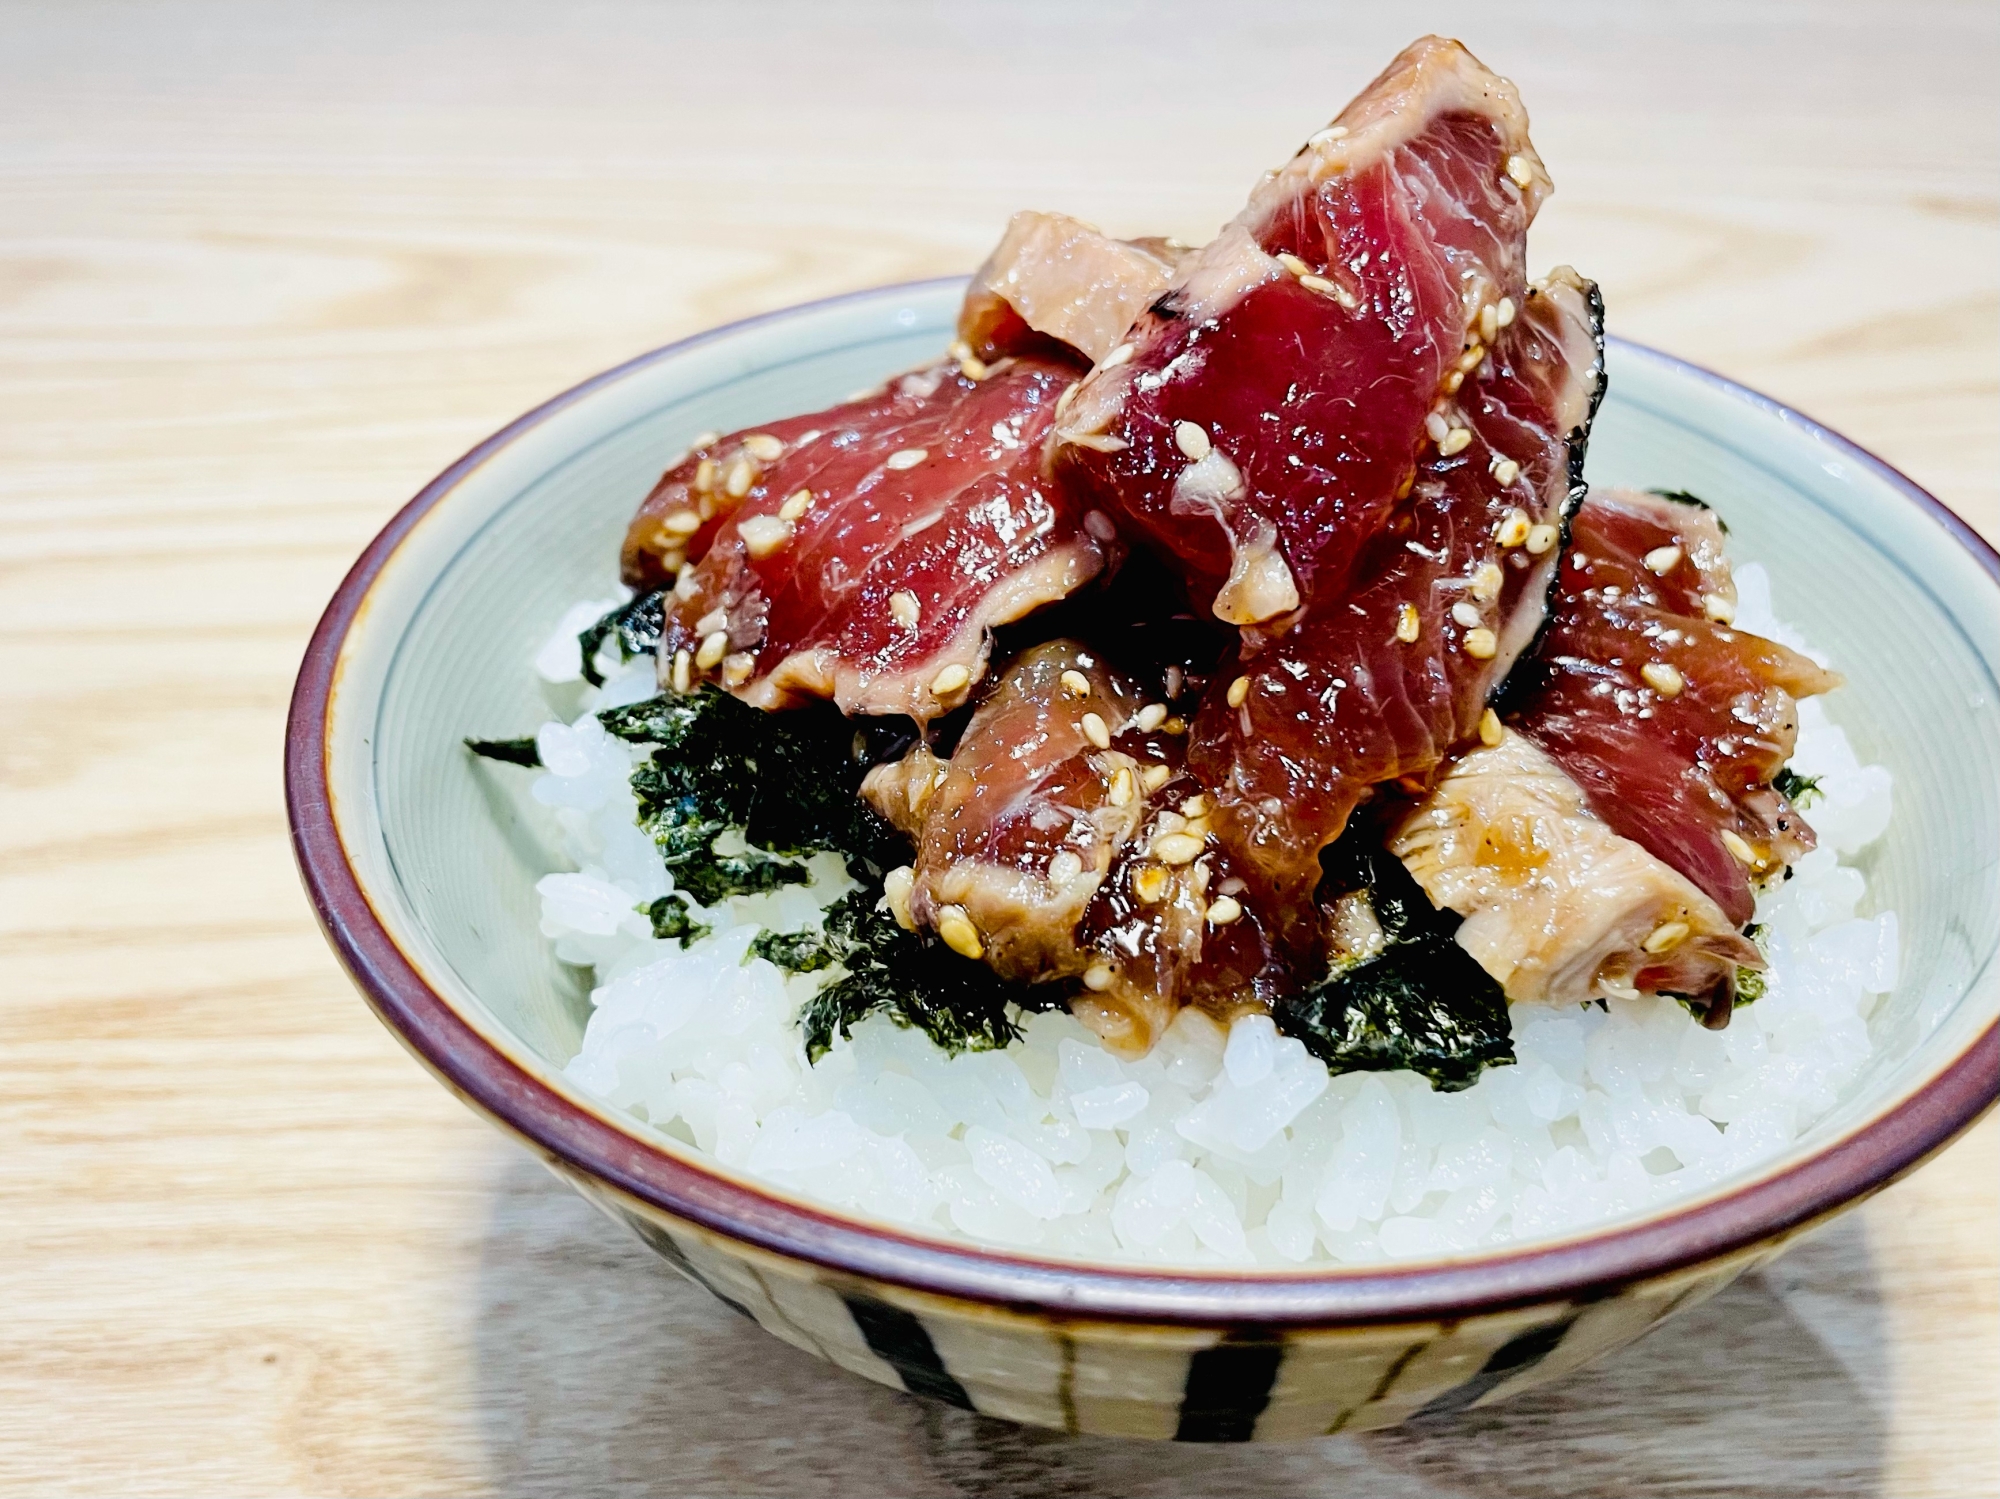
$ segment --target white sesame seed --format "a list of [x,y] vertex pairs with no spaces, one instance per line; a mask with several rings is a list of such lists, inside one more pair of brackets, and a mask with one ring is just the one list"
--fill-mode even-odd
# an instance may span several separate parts
[[1433,442],[1440,444],[1446,439],[1452,429],[1442,413],[1434,410],[1427,415],[1424,423],[1426,432]]
[[1222,896],[1208,907],[1207,917],[1210,924],[1216,926],[1223,926],[1231,924],[1240,919],[1243,909],[1239,901],[1232,896]]
[[711,429],[696,434],[690,441],[690,447],[697,449],[711,445],[719,441],[722,435],[719,431]]
[[1684,688],[1684,679],[1678,669],[1669,663],[1661,662],[1648,662],[1640,671],[1641,679],[1662,697],[1671,698],[1678,695]]
[[727,630],[727,613],[725,609],[717,607],[699,618],[695,626],[695,633],[699,636],[705,637],[716,632]]
[[694,658],[695,666],[703,670],[709,670],[716,666],[727,652],[728,646],[728,638],[725,632],[718,630],[709,634],[701,641]]
[[776,516],[757,515],[744,518],[738,527],[748,553],[754,559],[762,559],[785,547],[792,538],[794,530],[791,522]]
[[1482,622],[1483,616],[1477,605],[1461,599],[1452,605],[1450,611],[1451,618],[1462,627],[1469,628],[1478,626]]
[[1197,793],[1183,800],[1179,809],[1180,813],[1191,819],[1205,818],[1210,809],[1207,797],[1202,793]]
[[1721,840],[1728,852],[1741,863],[1754,868],[1761,862],[1759,855],[1748,842],[1733,830],[1724,830],[1721,835]]
[[1281,252],[1274,258],[1288,271],[1295,276],[1304,276],[1312,273],[1309,264],[1297,255],[1287,252]]
[[1499,328],[1504,329],[1510,326],[1515,319],[1517,312],[1516,304],[1511,297],[1503,297],[1496,305],[1496,320]]
[[1203,839],[1184,832],[1172,832],[1155,839],[1150,852],[1163,863],[1169,866],[1179,866],[1189,864],[1202,853],[1204,846]]
[[1504,583],[1504,575],[1499,565],[1489,560],[1474,572],[1470,581],[1470,592],[1475,599],[1488,602],[1498,597]]
[[1495,529],[1495,542],[1504,549],[1520,546],[1527,540],[1532,528],[1530,518],[1524,510],[1515,508],[1510,510]]
[[1299,276],[1299,284],[1308,290],[1325,295],[1331,295],[1335,290],[1335,284],[1327,278],[1311,273]]
[[1404,603],[1399,608],[1395,635],[1398,640],[1405,643],[1411,643],[1418,639],[1421,627],[1420,615],[1412,604]]
[[1106,964],[1100,961],[1091,964],[1082,974],[1082,981],[1086,989],[1096,992],[1102,992],[1110,987],[1114,978],[1113,970]]
[[1465,376],[1464,372],[1454,369],[1445,376],[1443,383],[1443,389],[1448,393],[1455,393],[1462,387]]
[[1174,430],[1176,445],[1185,457],[1197,463],[1209,457],[1212,451],[1212,441],[1206,429],[1199,424],[1189,421],[1176,422]]
[[1051,858],[1048,869],[1048,880],[1052,885],[1065,886],[1078,877],[1082,871],[1082,861],[1075,852],[1065,849],[1059,851]]
[[912,931],[916,928],[910,909],[910,898],[915,881],[912,866],[904,865],[891,870],[884,876],[884,894],[893,918],[903,930]]
[[1529,553],[1539,556],[1545,554],[1556,545],[1559,539],[1559,530],[1555,525],[1543,523],[1532,526],[1524,543]]
[[1665,923],[1656,928],[1641,944],[1648,954],[1661,954],[1675,947],[1689,935],[1691,929],[1687,923],[1679,920]]
[[1143,788],[1149,795],[1159,790],[1172,776],[1172,771],[1169,766],[1155,764],[1147,766],[1140,772],[1140,780]]
[[1069,669],[1062,672],[1059,679],[1060,687],[1067,696],[1081,698],[1089,696],[1092,690],[1090,681],[1083,673],[1074,669]]
[[1163,810],[1156,817],[1154,827],[1155,837],[1182,831],[1188,826],[1188,819],[1176,811]]
[[1115,807],[1123,807],[1129,805],[1135,794],[1134,778],[1129,767],[1120,767],[1112,776],[1108,793],[1111,804]]
[[1454,456],[1469,446],[1472,440],[1472,433],[1469,428],[1455,426],[1438,445],[1439,454],[1446,457]]
[[1478,322],[1481,336],[1485,342],[1490,343],[1496,338],[1499,327],[1497,309],[1493,304],[1487,304],[1481,308],[1478,318]]
[[1520,464],[1511,458],[1497,456],[1491,467],[1491,472],[1497,483],[1504,487],[1511,485],[1520,474]]
[[1178,715],[1173,715],[1161,724],[1161,732],[1173,736],[1178,736],[1185,733],[1187,728],[1185,719]]
[[1240,708],[1246,700],[1250,689],[1250,679],[1246,676],[1239,676],[1231,682],[1226,695],[1228,705],[1232,708]]
[[743,438],[743,446],[750,455],[761,462],[768,463],[782,456],[785,450],[785,443],[769,434],[755,433]]
[[695,511],[685,509],[672,512],[659,523],[662,530],[673,535],[684,537],[698,530],[703,522]]
[[781,519],[792,523],[800,519],[813,507],[815,496],[809,488],[801,488],[788,497],[781,505],[778,513]]
[[1645,567],[1654,574],[1664,576],[1673,571],[1682,559],[1683,553],[1680,547],[1675,545],[1664,545],[1650,550],[1643,559]]
[[1491,629],[1481,627],[1468,630],[1465,634],[1462,643],[1462,648],[1467,655],[1480,660],[1491,659],[1497,652],[1497,638]]
[[1312,147],[1317,148],[1345,138],[1348,134],[1348,128],[1340,125],[1331,125],[1309,136],[1307,144]]
[[1110,734],[1104,719],[1096,712],[1086,712],[1079,721],[1083,735],[1092,745],[1101,750],[1110,747]]
[[913,631],[918,627],[921,615],[920,602],[915,594],[906,590],[899,590],[891,594],[887,602],[890,615],[896,624],[904,630]]
[[1127,342],[1116,346],[1102,359],[1100,368],[1112,368],[1122,365],[1130,360],[1136,352],[1135,344]]
[[1736,607],[1733,601],[1722,595],[1714,593],[1703,594],[1702,602],[1704,613],[1708,619],[1724,624],[1734,623]]
[[1076,391],[1080,382],[1072,382],[1061,393],[1057,398],[1054,409],[1054,414],[1059,421],[1073,400]]
[[1482,344],[1474,343],[1461,356],[1457,364],[1459,370],[1468,374],[1475,370],[1485,357],[1486,351]]
[[687,693],[691,687],[691,668],[692,662],[690,652],[681,648],[674,653],[671,670],[671,684],[674,691],[681,694]]
[[740,499],[746,495],[758,476],[753,464],[746,458],[739,457],[729,468],[724,484],[724,490],[731,498]]
[[884,467],[890,470],[899,471],[909,470],[923,463],[929,455],[926,449],[915,448],[900,450],[889,455],[884,461]]
[[1167,716],[1168,711],[1165,705],[1156,703],[1143,706],[1135,717],[1135,725],[1143,732],[1149,733],[1158,729]]
[[739,686],[748,681],[754,670],[755,658],[751,654],[738,652],[726,656],[721,664],[721,674],[725,685],[732,687]]
[[976,383],[985,380],[991,373],[991,366],[975,356],[968,353],[959,360],[959,370],[964,377]]
[[930,693],[940,699],[957,693],[969,684],[971,675],[967,666],[954,663],[942,669],[930,683]]
[[1530,186],[1534,180],[1534,172],[1532,164],[1525,155],[1515,154],[1509,156],[1505,165],[1506,173],[1516,186],[1524,189]]
[[983,957],[984,949],[977,929],[960,906],[951,905],[941,908],[938,917],[938,933],[947,946],[957,953],[969,959],[977,960]]
[[699,491],[709,491],[714,487],[718,470],[716,462],[711,458],[705,457],[698,463],[693,481],[694,488]]
[[794,441],[794,449],[803,447],[814,441],[822,435],[821,429],[810,429],[797,437]]
[[1497,712],[1489,707],[1483,711],[1478,724],[1478,733],[1481,743],[1489,747],[1498,745],[1503,737],[1504,731]]
[[1134,893],[1142,903],[1150,904],[1157,903],[1165,894],[1171,878],[1168,870],[1156,864],[1147,864],[1139,867],[1134,873],[1133,882]]

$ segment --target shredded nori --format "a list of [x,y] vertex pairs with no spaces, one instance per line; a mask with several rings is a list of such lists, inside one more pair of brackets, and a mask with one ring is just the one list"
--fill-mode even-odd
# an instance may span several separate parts
[[1469,1088],[1487,1066],[1511,1064],[1514,1060],[1506,1001],[1500,987],[1452,937],[1460,921],[1454,913],[1436,910],[1397,858],[1373,842],[1370,833],[1357,828],[1323,855],[1322,899],[1361,892],[1368,899],[1386,941],[1379,953],[1359,961],[1340,963],[1319,983],[1274,1005],[1278,1027],[1301,1041],[1334,1071],[1409,1069],[1427,1077],[1440,1092]]
[[638,908],[649,918],[653,936],[657,939],[678,939],[684,947],[712,932],[711,926],[693,919],[690,904],[677,893],[661,897],[648,905]]
[[1771,781],[1772,787],[1794,805],[1802,810],[1808,807],[1823,795],[1820,786],[1821,777],[1800,775],[1788,765],[1780,769]]
[[498,740],[466,738],[463,742],[471,752],[485,758],[530,768],[540,768],[541,762],[536,739],[532,736]]
[[848,1035],[853,1025],[870,1014],[883,1013],[900,1025],[920,1030],[948,1052],[998,1049],[1021,1034],[1006,1007],[1024,998],[1024,987],[1008,983],[983,964],[962,957],[931,936],[903,930],[882,907],[880,886],[871,884],[849,893],[826,910],[821,931],[762,935],[753,942],[751,952],[793,972],[812,972],[839,964],[846,973],[821,989],[806,1005],[800,1018],[808,1058],[816,1062],[828,1051],[836,1034]]
[[616,643],[621,661],[656,651],[663,629],[665,589],[640,596],[608,613],[578,635],[583,676],[592,686],[602,686],[604,679],[596,665],[597,655],[608,639]]
[[[1647,492],[1668,500],[1689,505],[1714,513],[1716,508],[1708,501],[1686,490],[1678,489],[1651,488]],[[1730,534],[1730,528],[1720,514],[1716,512],[1715,517],[1719,529],[1725,535]]]

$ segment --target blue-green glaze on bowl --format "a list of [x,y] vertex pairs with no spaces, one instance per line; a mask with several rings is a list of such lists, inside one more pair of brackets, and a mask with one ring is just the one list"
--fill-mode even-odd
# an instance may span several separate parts
[[559,860],[513,791],[459,747],[464,735],[508,735],[540,722],[546,704],[528,661],[567,605],[610,589],[623,525],[669,459],[702,429],[734,429],[823,405],[935,354],[949,338],[962,281],[885,288],[753,319],[638,358],[526,416],[443,473],[372,543],[329,606],[298,679],[286,761],[292,825],[303,876],[335,947],[380,1016],[443,1081],[683,1270],[787,1341],[875,1379],[1012,1419],[1104,1433],[1214,1440],[1278,1439],[1375,1426],[1506,1397],[1619,1346],[1920,1162],[1992,1105],[2000,1076],[2000,559],[1941,505],[1878,461],[1784,407],[1659,353],[1612,340],[1609,390],[1589,452],[1593,483],[1689,489],[1718,505],[1739,555],[1767,565],[1778,610],[1830,654],[1850,684],[1827,705],[1863,757],[1894,770],[1896,819],[1867,859],[1871,901],[1900,913],[1903,982],[1874,1018],[1878,1054],[1842,1103],[1781,1158],[1684,1202],[1580,1235],[1451,1260],[1350,1270],[1223,1272],[1078,1265],[1005,1253],[831,1213],[756,1184],[580,1094],[560,1076],[588,1017],[587,993],[539,934],[533,881]]

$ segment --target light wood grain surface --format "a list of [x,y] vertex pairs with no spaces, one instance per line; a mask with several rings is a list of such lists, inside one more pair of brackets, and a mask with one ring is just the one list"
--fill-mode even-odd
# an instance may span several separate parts
[[432,472],[514,414],[603,366],[718,321],[853,287],[970,267],[1016,206],[1060,207],[1122,231],[1204,237],[1250,184],[1420,28],[1453,31],[1522,85],[1559,190],[1536,233],[1536,264],[1569,259],[1603,281],[1613,328],[1732,374],[1851,433],[2000,537],[1999,21],[1989,4],[1086,5],[1009,6],[0,6],[0,1260],[0,1489],[17,1493],[596,1493],[1962,1495],[2000,1492],[2000,1126],[1993,1122],[1793,1255],[1621,1356],[1548,1392],[1438,1427],[1269,1450],[1164,1448],[1044,1435],[920,1404],[806,1360],[675,1281],[431,1083],[366,1013],[315,932],[289,860],[278,777],[284,706],[298,656],[322,603],[365,540]]

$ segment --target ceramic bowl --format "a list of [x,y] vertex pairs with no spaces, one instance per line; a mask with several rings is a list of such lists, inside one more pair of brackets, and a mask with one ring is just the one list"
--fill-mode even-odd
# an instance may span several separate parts
[[1661,1211],[1565,1239],[1432,1263],[1292,1272],[1191,1272],[1055,1262],[930,1238],[825,1210],[752,1183],[581,1094],[562,1077],[589,1012],[586,992],[539,935],[533,880],[559,863],[530,820],[467,762],[460,737],[539,723],[544,703],[527,662],[567,604],[606,591],[624,524],[670,455],[702,428],[731,429],[822,405],[936,354],[947,340],[962,282],[889,287],[756,318],[656,351],[574,388],[484,442],[423,490],[368,547],[330,604],[306,655],[292,706],[286,766],[292,831],[304,879],[331,942],[382,1021],[449,1087],[682,1271],[783,1340],[872,1379],[999,1417],[1080,1431],[1195,1440],[1284,1439],[1376,1426],[1501,1399],[1617,1348],[1915,1166],[1975,1120],[2000,1088],[2000,686],[2000,558],[1935,500],[1883,464],[1791,410],[1657,352],[1613,341],[1608,396],[1589,457],[1595,481],[1692,489],[1722,506],[1741,555],[1767,563],[1780,609],[1832,655],[1852,684],[1829,704],[1863,756],[1895,771],[1896,820],[1869,857],[1872,899],[1901,913],[1903,983],[1875,1015],[1878,1055],[1844,1101],[1780,1159]]

